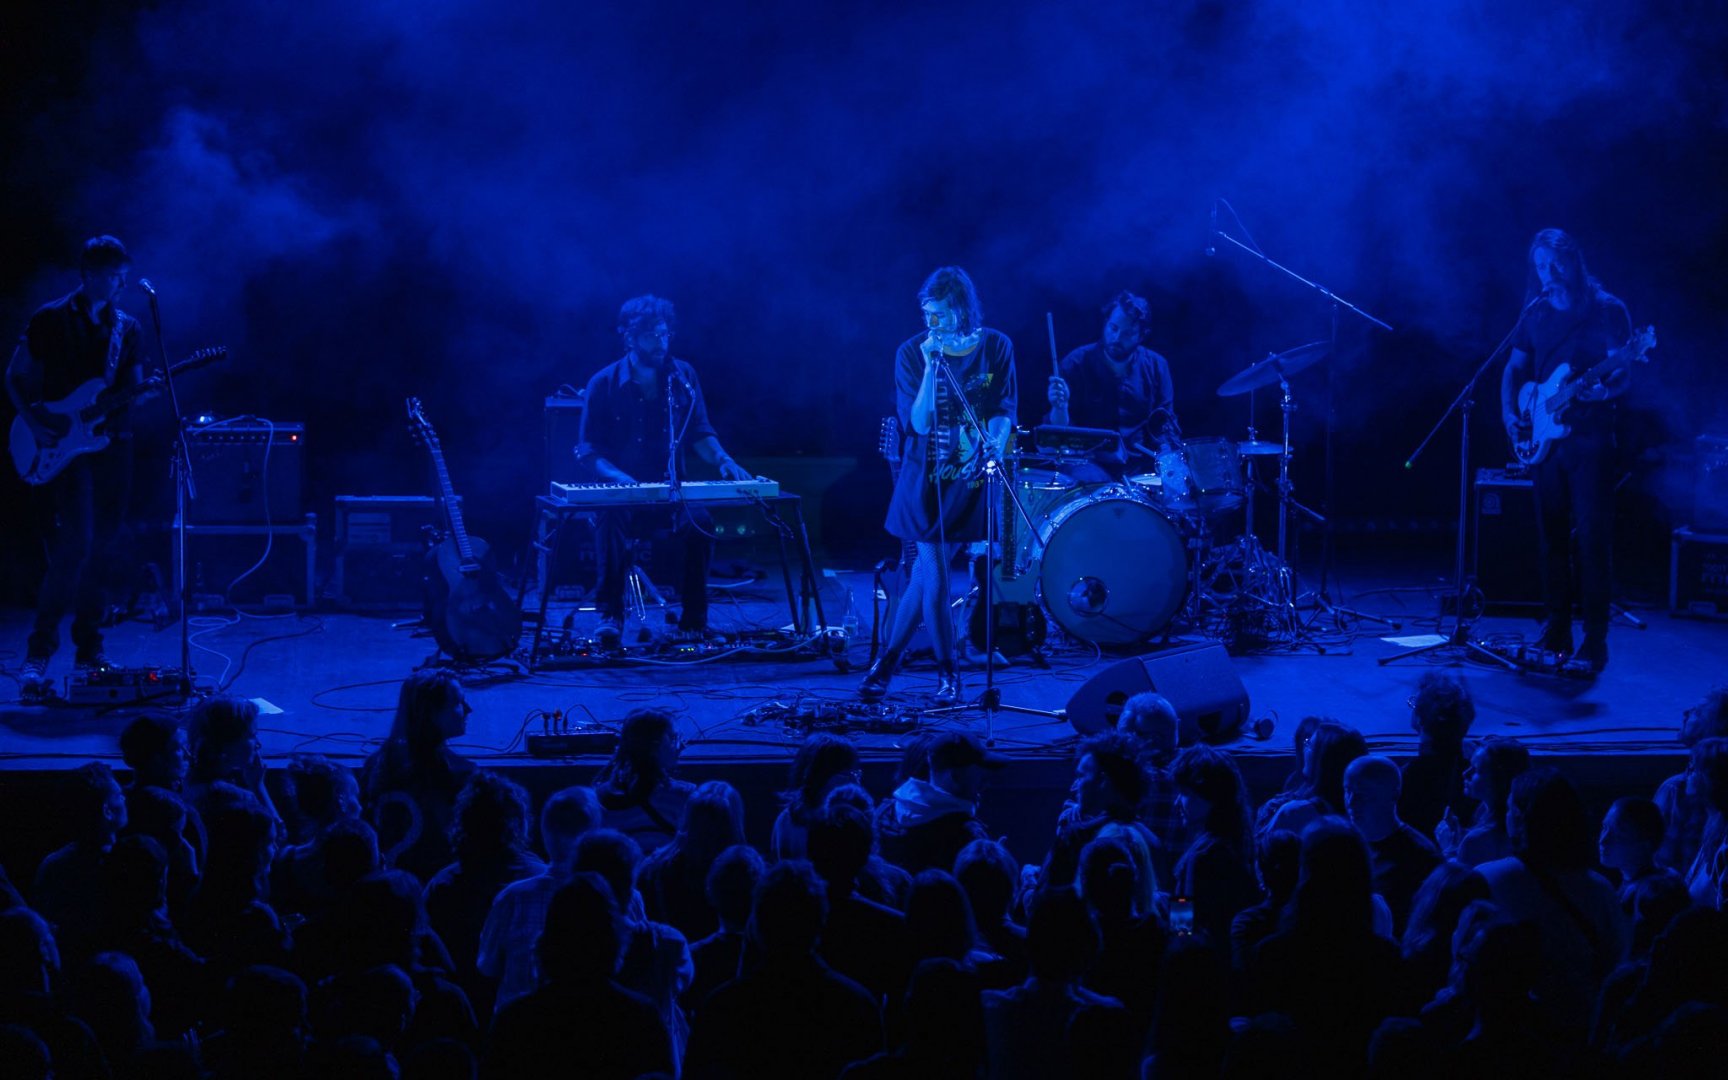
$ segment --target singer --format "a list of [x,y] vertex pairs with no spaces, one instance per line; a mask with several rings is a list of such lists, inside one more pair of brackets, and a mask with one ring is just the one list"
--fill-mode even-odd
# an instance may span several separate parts
[[[747,480],[751,475],[725,452],[711,423],[695,368],[669,353],[677,322],[672,302],[650,294],[625,301],[620,310],[616,327],[627,353],[598,371],[588,382],[576,458],[592,478],[602,483],[633,484],[639,480],[682,483],[690,453],[728,480]],[[595,639],[605,648],[616,648],[623,638],[625,581],[634,563],[633,541],[665,523],[665,513],[670,510],[672,530],[684,545],[679,630],[700,635],[707,631],[707,578],[712,546],[708,514],[675,501],[663,508],[641,507],[600,512],[595,522],[599,575],[597,603],[601,620]]]
[[[125,519],[133,469],[133,448],[129,413],[123,408],[108,419],[103,430],[113,440],[102,450],[80,456],[42,488],[45,496],[37,505],[40,526],[47,536],[47,570],[38,593],[36,615],[21,673],[21,699],[39,700],[48,694],[47,667],[59,644],[59,625],[69,609],[74,613],[71,629],[76,665],[83,670],[108,666],[102,652],[103,582],[116,561],[115,543]],[[70,395],[87,380],[100,379],[115,390],[143,381],[143,337],[138,320],[119,310],[114,301],[127,282],[131,261],[121,241],[105,234],[86,241],[80,257],[80,287],[34,312],[6,370],[6,387],[21,418],[42,445],[66,434],[66,418],[49,413],[43,406]]]
[[[1013,430],[1018,400],[1013,345],[1003,333],[985,327],[974,283],[963,269],[950,265],[933,271],[918,295],[926,330],[899,345],[895,362],[896,409],[904,437],[901,462],[885,525],[890,534],[916,544],[917,555],[907,587],[896,609],[885,648],[860,685],[860,696],[867,701],[881,700],[906,647],[921,622],[929,628],[939,671],[938,706],[956,703],[962,690],[955,662],[955,636],[948,592],[949,570],[960,544],[985,538],[985,463],[1002,459]],[[957,386],[984,430],[973,428],[955,392]]]
[[[1063,358],[1048,383],[1049,423],[1120,431],[1128,456],[1175,447],[1180,441],[1180,432],[1173,406],[1173,388],[1169,365],[1164,357],[1143,344],[1150,322],[1149,305],[1145,299],[1124,289],[1102,308],[1106,318],[1099,341],[1076,349]],[[1094,463],[1114,476],[1120,476],[1124,462],[1110,461]],[[1084,480],[1103,481],[1108,476],[1084,476]]]
[[[1614,428],[1614,400],[1627,392],[1630,370],[1622,366],[1601,382],[1585,389],[1563,418],[1571,430],[1533,470],[1537,512],[1537,536],[1547,620],[1540,637],[1543,648],[1567,656],[1573,655],[1572,620],[1573,595],[1571,546],[1575,532],[1578,557],[1578,599],[1585,637],[1575,654],[1599,671],[1608,664],[1607,634],[1610,606]],[[1517,406],[1518,387],[1527,382],[1544,382],[1562,362],[1578,373],[1598,363],[1632,336],[1626,305],[1604,290],[1587,271],[1582,251],[1574,238],[1557,228],[1538,232],[1528,250],[1527,303],[1541,297],[1519,324],[1503,375],[1501,393],[1504,426],[1513,441],[1529,434]]]

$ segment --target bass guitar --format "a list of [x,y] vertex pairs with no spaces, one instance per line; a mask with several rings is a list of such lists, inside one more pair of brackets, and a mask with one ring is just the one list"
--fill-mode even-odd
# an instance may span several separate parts
[[1570,434],[1570,428],[1562,422],[1563,413],[1587,389],[1622,369],[1630,368],[1634,363],[1649,363],[1647,354],[1658,342],[1652,325],[1634,333],[1628,344],[1610,352],[1605,359],[1575,377],[1567,364],[1561,363],[1543,383],[1527,382],[1520,388],[1517,398],[1521,432],[1528,431],[1528,436],[1514,440],[1513,449],[1517,458],[1526,465],[1535,465],[1546,458],[1555,444]]
[[[42,485],[55,477],[79,456],[99,451],[110,445],[111,437],[104,429],[109,419],[122,408],[158,391],[165,382],[159,374],[131,387],[113,389],[101,378],[90,379],[59,400],[41,405],[51,416],[46,437],[40,438],[22,414],[14,418],[9,432],[9,449],[17,474],[29,485]],[[175,376],[224,359],[229,354],[226,347],[210,347],[196,352],[170,368],[168,373]]]
[[426,553],[424,619],[441,649],[458,661],[489,661],[508,655],[518,645],[522,623],[521,612],[506,590],[486,541],[468,534],[437,435],[417,398],[406,399],[410,431],[430,454],[439,487],[439,498],[445,512],[449,531]]

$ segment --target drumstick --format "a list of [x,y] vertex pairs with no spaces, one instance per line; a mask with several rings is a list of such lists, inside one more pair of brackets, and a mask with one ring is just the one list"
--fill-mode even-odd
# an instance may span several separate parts
[[1054,326],[1053,312],[1047,311],[1047,327],[1052,363],[1052,375],[1059,375],[1059,363]]

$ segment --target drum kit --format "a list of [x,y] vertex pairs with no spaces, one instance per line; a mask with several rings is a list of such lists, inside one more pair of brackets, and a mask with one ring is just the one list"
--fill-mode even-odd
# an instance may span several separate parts
[[[1275,385],[1281,390],[1281,440],[1262,440],[1252,424],[1252,398],[1247,438],[1199,437],[1168,443],[1142,457],[1151,468],[1113,479],[1098,468],[1100,462],[1127,460],[1119,432],[1048,425],[1020,433],[1007,468],[1017,510],[1008,510],[1003,525],[1011,526],[1017,516],[1031,527],[1004,527],[994,595],[1042,604],[1052,621],[1072,638],[1102,646],[1126,646],[1148,641],[1179,622],[1191,631],[1226,639],[1249,633],[1271,639],[1300,632],[1294,584],[1286,557],[1291,510],[1322,523],[1321,516],[1295,500],[1290,480],[1292,399],[1289,377],[1321,361],[1331,349],[1324,341],[1268,355],[1220,385],[1219,396],[1237,396]],[[1276,460],[1277,548],[1268,551],[1255,532],[1255,492],[1268,490],[1261,475]],[[1239,532],[1228,537],[1240,512]]]

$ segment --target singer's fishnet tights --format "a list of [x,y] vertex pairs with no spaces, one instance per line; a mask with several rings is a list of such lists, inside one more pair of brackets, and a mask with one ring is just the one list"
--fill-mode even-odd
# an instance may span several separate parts
[[921,622],[929,628],[937,665],[945,671],[954,667],[955,633],[946,585],[951,564],[961,545],[918,542],[906,589],[898,605],[885,650],[892,670]]

